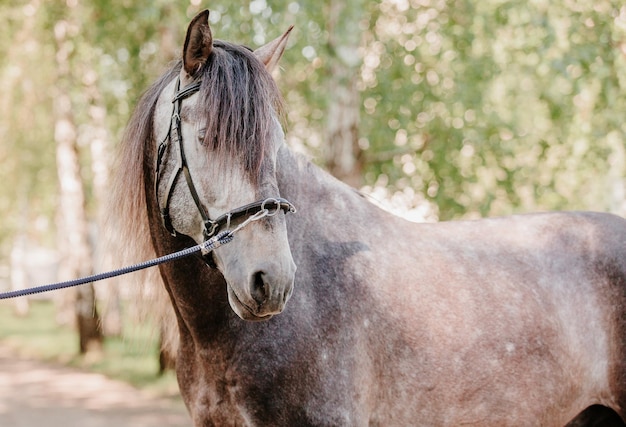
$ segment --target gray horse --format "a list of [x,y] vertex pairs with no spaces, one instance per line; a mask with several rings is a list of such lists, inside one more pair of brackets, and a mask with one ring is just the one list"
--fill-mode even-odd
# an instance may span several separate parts
[[[626,413],[626,220],[602,213],[548,213],[477,221],[415,224],[389,214],[289,149],[283,140],[281,96],[270,74],[286,47],[289,32],[256,51],[213,39],[206,10],[193,19],[188,29],[182,57],[142,96],[123,140],[113,197],[125,240],[142,255],[150,251],[160,255],[202,242],[215,232],[211,218],[228,217],[226,228],[239,225],[253,214],[243,204],[267,215],[243,228],[231,243],[216,250],[210,258],[189,258],[160,267],[160,273],[176,316],[180,340],[177,358],[177,374],[182,395],[196,426],[519,426],[621,425]],[[291,202],[299,210],[294,214],[284,214]]]

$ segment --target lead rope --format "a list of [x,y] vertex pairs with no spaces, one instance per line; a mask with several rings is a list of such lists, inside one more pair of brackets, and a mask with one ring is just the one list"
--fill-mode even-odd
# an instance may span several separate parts
[[[227,230],[221,232],[202,243],[193,247],[184,249],[180,251],[119,269],[103,273],[92,275],[82,278],[35,287],[8,292],[0,293],[0,300],[25,296],[77,286],[119,276],[151,267],[168,262],[189,256],[196,253],[200,252],[205,255],[217,248],[232,241],[235,232],[239,231],[244,225],[268,215],[270,211],[264,210],[249,218],[238,227],[231,231]],[[258,215],[263,211],[264,215]]]

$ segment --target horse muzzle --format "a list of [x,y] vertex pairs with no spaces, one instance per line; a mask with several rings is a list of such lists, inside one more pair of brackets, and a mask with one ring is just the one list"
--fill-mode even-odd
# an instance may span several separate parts
[[292,261],[287,268],[280,268],[275,264],[268,263],[262,266],[247,278],[247,282],[240,286],[228,284],[228,296],[231,307],[241,319],[251,321],[261,321],[268,320],[273,316],[282,312],[293,292],[296,266]]

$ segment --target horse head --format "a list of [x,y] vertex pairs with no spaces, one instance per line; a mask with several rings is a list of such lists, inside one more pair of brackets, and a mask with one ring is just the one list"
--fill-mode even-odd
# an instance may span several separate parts
[[290,30],[277,39],[254,51],[244,47],[213,39],[208,20],[209,12],[205,10],[193,19],[187,31],[180,73],[161,93],[154,112],[154,132],[158,155],[156,162],[156,194],[165,226],[174,235],[183,234],[201,243],[221,229],[233,229],[245,222],[245,227],[240,227],[232,242],[214,251],[210,263],[217,267],[227,282],[229,303],[237,315],[246,320],[265,320],[282,311],[293,290],[296,269],[288,243],[285,215],[293,207],[280,197],[276,176],[276,159],[278,150],[284,142],[284,133],[280,121],[281,97],[270,73],[282,55]]

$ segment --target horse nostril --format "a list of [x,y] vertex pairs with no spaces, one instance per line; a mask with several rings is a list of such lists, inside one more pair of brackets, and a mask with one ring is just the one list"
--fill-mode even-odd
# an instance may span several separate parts
[[251,288],[251,295],[254,300],[261,306],[267,299],[267,286],[264,280],[265,273],[263,271],[259,271],[253,275],[252,279]]

